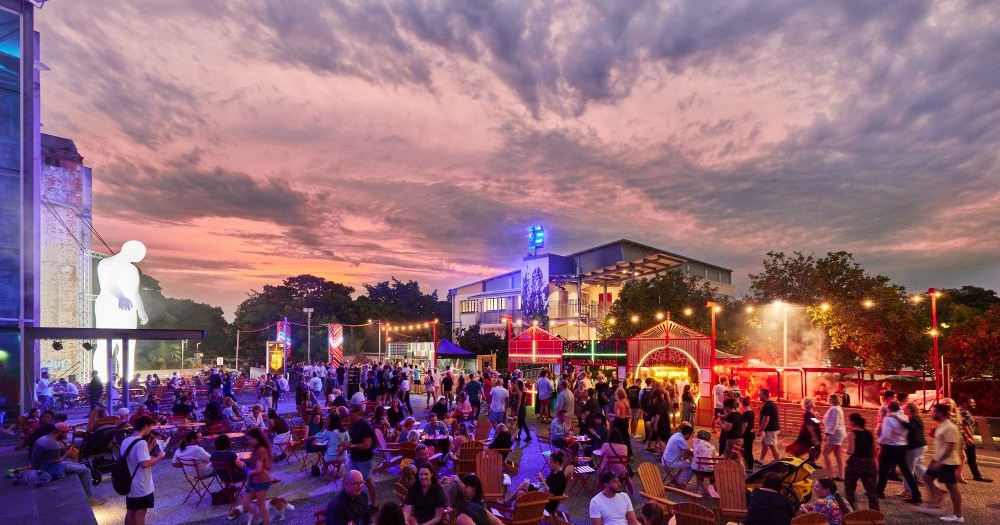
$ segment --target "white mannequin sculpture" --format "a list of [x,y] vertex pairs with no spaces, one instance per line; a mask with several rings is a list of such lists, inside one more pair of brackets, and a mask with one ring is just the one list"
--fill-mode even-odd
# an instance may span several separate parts
[[[134,264],[143,260],[146,254],[146,248],[142,242],[131,240],[124,243],[119,253],[100,261],[97,270],[100,292],[95,302],[96,328],[115,328],[134,329],[138,327],[137,321],[144,325],[149,321],[139,293],[140,275]],[[103,381],[110,381],[113,376],[107,369],[108,363],[108,352],[113,349],[106,348],[106,341],[101,341],[97,344],[94,356],[94,370],[98,370]],[[116,367],[124,378],[130,378],[134,365],[134,341],[130,341],[129,356],[129,370],[122,371],[122,361],[120,353],[116,359]],[[121,340],[114,340],[111,345],[120,349],[122,344]]]

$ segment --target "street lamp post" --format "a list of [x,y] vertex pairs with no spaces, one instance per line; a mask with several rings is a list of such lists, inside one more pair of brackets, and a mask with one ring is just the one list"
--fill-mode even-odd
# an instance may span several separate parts
[[935,387],[935,402],[938,402],[942,377],[939,370],[940,363],[939,350],[939,334],[936,310],[936,299],[938,295],[936,288],[929,288],[927,292],[931,299],[932,330],[931,331],[933,346],[934,383]]
[[311,363],[311,316],[314,311],[314,308],[309,307],[307,308],[303,308],[302,311],[307,314],[307,362]]

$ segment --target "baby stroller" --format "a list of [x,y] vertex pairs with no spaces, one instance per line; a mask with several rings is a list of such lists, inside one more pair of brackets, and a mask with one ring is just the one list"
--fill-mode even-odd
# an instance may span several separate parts
[[817,445],[809,449],[809,456],[806,460],[795,456],[785,456],[780,460],[769,463],[758,470],[749,474],[746,479],[747,490],[750,491],[761,486],[766,475],[771,472],[775,472],[781,475],[784,485],[784,495],[797,507],[811,498],[813,481],[810,475],[819,468],[814,461],[818,457],[820,449]]
[[80,448],[80,462],[86,465],[91,471],[93,484],[98,485],[102,480],[103,474],[110,472],[119,455],[118,448],[122,440],[126,437],[127,431],[113,426],[105,426],[97,429],[86,437],[83,441]]

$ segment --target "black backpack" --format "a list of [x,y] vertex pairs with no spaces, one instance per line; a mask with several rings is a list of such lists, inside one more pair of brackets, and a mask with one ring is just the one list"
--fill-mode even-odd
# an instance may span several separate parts
[[119,495],[127,495],[131,490],[132,482],[135,475],[141,464],[137,464],[136,468],[130,472],[127,463],[127,459],[132,449],[137,443],[141,441],[141,438],[137,438],[128,446],[125,453],[119,458],[116,461],[111,468],[111,475],[113,488]]
[[641,408],[645,413],[650,414],[652,413],[654,408],[653,397],[653,388],[644,388],[642,390],[640,400],[641,404]]

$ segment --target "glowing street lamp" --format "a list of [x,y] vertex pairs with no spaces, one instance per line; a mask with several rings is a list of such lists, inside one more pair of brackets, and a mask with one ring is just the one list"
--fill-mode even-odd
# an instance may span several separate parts
[[936,310],[936,300],[940,293],[933,287],[928,289],[927,293],[931,299],[932,328],[931,332],[933,344],[933,351],[932,355],[933,359],[935,391],[935,403],[938,399],[942,380],[939,369],[940,362],[939,351],[939,334]]

